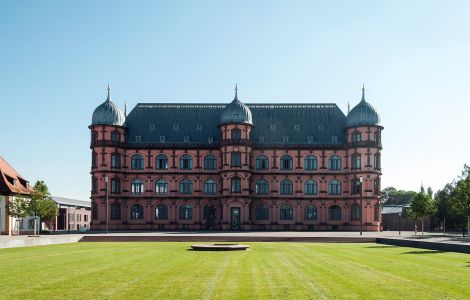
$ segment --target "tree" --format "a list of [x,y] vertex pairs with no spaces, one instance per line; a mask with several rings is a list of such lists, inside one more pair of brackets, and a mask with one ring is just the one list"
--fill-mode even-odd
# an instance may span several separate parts
[[42,220],[49,221],[55,218],[58,214],[58,209],[55,203],[51,198],[48,188],[44,181],[37,181],[35,185],[34,184],[34,189],[30,196],[30,202],[29,200],[28,210],[29,214],[39,218],[41,225]]
[[465,165],[462,175],[460,179],[456,184],[454,191],[454,195],[453,199],[452,204],[457,213],[467,217],[467,234],[470,234],[470,167]]
[[383,204],[390,205],[405,205],[410,203],[416,193],[417,192],[411,191],[397,190],[396,188],[392,187],[388,187],[382,190],[382,198]]
[[28,206],[29,202],[27,198],[21,195],[17,195],[13,197],[12,197],[7,207],[9,215],[17,219],[16,226],[15,224],[14,232],[19,233],[19,228],[18,223],[24,218],[28,215]]
[[429,194],[425,192],[424,187],[421,186],[420,192],[414,196],[410,204],[409,216],[413,219],[417,220],[421,219],[421,225],[422,237],[424,234],[424,218],[434,213],[435,209],[434,201],[429,195]]

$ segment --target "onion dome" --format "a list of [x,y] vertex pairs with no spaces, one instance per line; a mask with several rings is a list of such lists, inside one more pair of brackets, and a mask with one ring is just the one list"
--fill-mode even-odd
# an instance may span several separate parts
[[365,101],[365,89],[363,85],[362,92],[362,98],[359,104],[358,104],[348,113],[346,125],[348,127],[364,126],[379,125],[380,121],[379,115],[375,109],[372,105]]
[[235,91],[235,97],[233,101],[227,105],[225,107],[222,111],[220,116],[220,120],[219,124],[236,123],[248,124],[253,125],[252,118],[252,114],[249,108],[239,100],[237,95],[238,91],[238,88],[236,84]]
[[92,117],[92,125],[112,125],[123,126],[125,119],[125,115],[117,105],[111,100],[110,93],[111,88],[108,84],[108,95],[106,101],[97,107],[94,111]]

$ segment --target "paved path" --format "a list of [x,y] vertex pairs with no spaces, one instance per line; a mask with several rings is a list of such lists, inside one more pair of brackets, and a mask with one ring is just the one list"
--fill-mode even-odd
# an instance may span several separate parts
[[108,234],[103,233],[79,234],[43,235],[39,237],[17,236],[0,236],[0,248],[5,248],[68,243],[77,242],[84,237],[84,240],[92,240],[99,241],[110,240],[161,241],[170,240],[177,241],[215,241],[213,240],[234,241],[306,241],[304,242],[312,241],[323,242],[327,241],[336,242],[374,242],[376,238],[383,238],[413,241],[423,241],[435,243],[466,245],[470,247],[470,239],[464,239],[458,235],[453,235],[443,236],[442,234],[426,233],[423,239],[419,234],[414,236],[414,232],[401,232],[401,234],[393,231],[377,232],[364,232],[362,236],[357,232],[294,232],[285,231],[273,232],[269,231],[243,232],[224,232],[202,231],[157,231],[155,232],[112,232]]

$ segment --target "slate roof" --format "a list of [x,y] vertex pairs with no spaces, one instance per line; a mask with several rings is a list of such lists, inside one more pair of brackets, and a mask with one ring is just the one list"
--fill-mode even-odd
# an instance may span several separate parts
[[51,196],[54,201],[58,204],[69,206],[76,206],[80,207],[91,208],[91,201],[82,200],[72,199],[55,196]]
[[[289,104],[245,104],[251,110],[254,127],[252,137],[253,144],[344,144],[344,129],[346,125],[346,117],[336,104],[329,103],[321,104]],[[203,104],[175,103],[171,104],[161,103],[139,103],[127,116],[125,125],[128,129],[128,143],[160,143],[160,137],[164,135],[166,144],[208,144],[211,137],[214,143],[220,142],[220,134],[217,126],[220,119],[220,114],[227,104],[213,104],[207,103]],[[189,137],[189,141],[185,142],[184,137]],[[308,140],[309,136],[313,137],[313,141]],[[140,141],[135,137],[140,137]]]
[[5,195],[19,194],[26,195],[30,194],[33,190],[28,181],[21,176],[14,168],[9,165],[7,161],[0,156],[0,194]]

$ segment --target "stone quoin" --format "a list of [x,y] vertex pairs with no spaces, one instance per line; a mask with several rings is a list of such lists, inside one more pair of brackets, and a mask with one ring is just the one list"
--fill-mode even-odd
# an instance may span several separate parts
[[360,188],[363,196],[363,229],[371,231],[381,230],[380,178],[381,174],[381,127],[378,113],[365,99],[364,86],[361,101],[346,116],[335,103],[269,103],[245,104],[239,100],[236,86],[234,100],[228,104],[154,103],[140,103],[127,115],[112,101],[108,85],[108,98],[95,109],[90,127],[91,134],[92,166],[91,170],[92,230],[106,229],[106,192],[108,188],[109,230],[201,229],[226,230],[360,230]]

